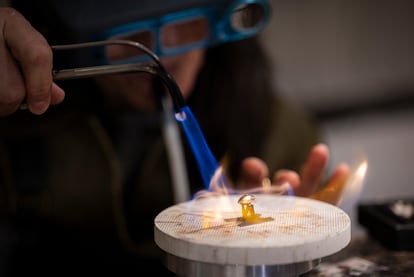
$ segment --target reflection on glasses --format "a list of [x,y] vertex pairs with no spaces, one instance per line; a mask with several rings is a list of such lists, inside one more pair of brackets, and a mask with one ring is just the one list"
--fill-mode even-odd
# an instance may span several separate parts
[[[135,22],[110,29],[103,34],[104,39],[130,40],[140,42],[159,56],[168,56],[183,53],[193,49],[211,46],[219,43],[247,38],[259,32],[266,24],[270,16],[270,7],[266,0],[240,0],[235,2],[225,14],[217,7],[208,7],[210,8],[188,10],[166,15],[160,18],[146,20]],[[138,49],[127,47],[120,45],[110,45],[106,47],[104,55],[107,63],[122,63],[142,60],[146,55]]]

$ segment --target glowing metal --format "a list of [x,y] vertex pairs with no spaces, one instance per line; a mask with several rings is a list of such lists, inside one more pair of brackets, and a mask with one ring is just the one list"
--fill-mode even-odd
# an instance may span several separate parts
[[238,203],[241,205],[242,209],[242,215],[243,219],[249,221],[254,220],[257,216],[255,213],[253,204],[250,203],[256,199],[255,196],[249,194],[245,194],[239,198]]
[[253,195],[249,194],[244,194],[238,199],[238,203],[241,205],[242,211],[242,217],[238,219],[242,221],[241,222],[238,226],[243,226],[271,221],[274,219],[271,217],[261,217],[260,214],[256,214],[252,202],[257,198]]

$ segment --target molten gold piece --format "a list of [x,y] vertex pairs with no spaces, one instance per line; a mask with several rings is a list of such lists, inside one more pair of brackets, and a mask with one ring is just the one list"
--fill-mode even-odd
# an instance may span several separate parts
[[251,220],[253,219],[258,216],[255,213],[253,204],[250,202],[252,202],[256,199],[255,196],[249,194],[245,194],[239,198],[238,203],[241,205],[242,209],[242,216],[244,220]]
[[238,219],[242,221],[238,226],[242,226],[254,224],[261,223],[273,220],[273,218],[269,217],[261,217],[260,214],[256,214],[252,202],[256,199],[254,195],[248,194],[244,194],[246,195],[242,195],[239,199],[238,202],[241,206],[242,210],[242,217]]

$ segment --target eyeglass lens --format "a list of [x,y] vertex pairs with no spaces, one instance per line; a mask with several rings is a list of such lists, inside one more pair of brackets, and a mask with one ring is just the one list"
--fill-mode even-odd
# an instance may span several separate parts
[[[207,17],[197,17],[195,18],[171,22],[162,26],[160,30],[160,36],[159,41],[161,50],[169,50],[185,46],[203,41],[208,38],[209,30]],[[106,52],[107,59],[111,62],[115,62],[145,55],[144,53],[138,49],[121,45],[107,45]],[[131,33],[124,35],[108,38],[111,39],[130,40],[139,42],[148,48],[154,51],[155,47],[155,33],[151,30],[143,30],[135,33]]]

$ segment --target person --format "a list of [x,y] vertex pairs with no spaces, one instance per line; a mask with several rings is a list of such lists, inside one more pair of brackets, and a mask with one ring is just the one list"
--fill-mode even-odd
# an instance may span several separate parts
[[[151,47],[178,85],[187,106],[193,111],[211,150],[234,185],[240,189],[254,187],[270,177],[274,186],[288,181],[297,196],[316,196],[325,176],[329,153],[312,118],[291,106],[276,94],[271,85],[271,66],[255,33],[221,41],[208,39],[194,47],[186,47],[185,42],[201,28],[216,32],[212,26],[220,21],[224,15],[214,10],[223,11],[235,4],[240,5],[246,1],[201,0],[197,1],[129,1],[79,1],[49,0],[35,1],[13,0],[10,7],[0,7],[0,56],[0,151],[1,227],[9,239],[4,244],[1,263],[3,276],[15,276],[31,273],[56,275],[84,273],[130,275],[144,271],[167,276],[172,274],[160,262],[160,251],[153,240],[153,220],[158,213],[177,202],[174,198],[171,162],[163,131],[165,123],[164,110],[170,112],[167,94],[156,76],[143,73],[114,74],[70,80],[53,80],[52,70],[87,65],[103,57],[126,63],[136,56],[140,60],[143,56],[124,47],[106,47],[106,56],[98,51],[56,53],[50,46],[104,39],[123,38],[146,41],[145,33],[138,33],[141,29],[157,30],[155,40],[165,45]],[[191,195],[204,188],[197,162],[184,134],[180,134]],[[339,164],[327,182],[341,188],[348,175],[348,165]],[[190,21],[193,12],[209,17],[210,25]],[[189,20],[190,24],[169,24],[172,15]],[[168,51],[168,40],[176,51]],[[256,1],[262,6],[267,1]]]

